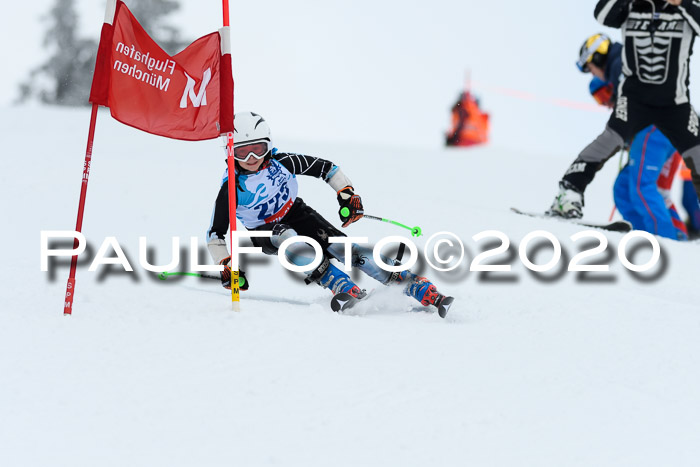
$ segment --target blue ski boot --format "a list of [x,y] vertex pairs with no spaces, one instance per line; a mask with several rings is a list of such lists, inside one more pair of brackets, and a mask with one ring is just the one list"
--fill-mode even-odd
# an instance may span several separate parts
[[353,282],[347,274],[336,267],[333,264],[329,263],[321,276],[315,281],[320,285],[331,290],[334,295],[340,293],[347,293],[357,298],[361,298],[364,292]]
[[324,288],[328,288],[333,292],[334,296],[331,302],[331,309],[336,312],[348,309],[355,305],[357,302],[367,296],[366,292],[355,284],[346,273],[340,270],[329,262],[320,265],[320,269],[324,270],[321,274],[315,281]]
[[438,309],[438,313],[441,318],[445,317],[455,298],[440,294],[437,290],[436,286],[431,283],[427,278],[418,276],[408,271],[403,271],[392,277],[392,281],[401,284],[406,284],[404,290],[405,294],[414,298],[425,306],[433,305]]

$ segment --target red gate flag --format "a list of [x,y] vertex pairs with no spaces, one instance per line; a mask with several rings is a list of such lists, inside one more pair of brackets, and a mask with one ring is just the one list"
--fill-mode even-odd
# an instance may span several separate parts
[[[92,150],[99,105],[110,106],[112,117],[126,124],[151,133],[177,139],[190,140],[212,139],[224,133],[227,138],[229,172],[234,173],[233,142],[233,80],[231,62],[228,0],[223,0],[224,26],[219,32],[202,37],[174,57],[170,57],[147,34],[121,0],[107,0],[105,20],[102,30],[90,97],[92,107],[75,231],[81,232],[92,157]],[[71,267],[65,295],[64,315],[71,315],[75,295],[77,255],[71,258]],[[232,232],[236,229],[236,214],[235,179],[229,181],[229,205]],[[238,309],[238,292],[232,288],[233,309]],[[74,242],[74,251],[78,246],[77,236]],[[231,275],[238,278],[238,270]]]
[[202,140],[215,138],[224,133],[233,131],[233,84],[228,30],[224,30],[201,37],[175,56],[170,56],[150,37],[121,0],[116,0],[112,16],[108,11],[102,30],[94,76],[90,96],[90,102],[109,107],[112,117],[125,124],[153,134],[181,140]]

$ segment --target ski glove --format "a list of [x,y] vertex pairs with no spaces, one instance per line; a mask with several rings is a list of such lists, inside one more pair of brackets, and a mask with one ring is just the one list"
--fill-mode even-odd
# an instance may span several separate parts
[[346,227],[355,222],[363,217],[364,213],[362,202],[360,196],[355,194],[351,186],[348,186],[338,191],[337,199],[340,205],[339,214],[340,218],[343,223],[342,226]]
[[[231,261],[231,257],[229,256],[223,259],[219,264],[223,265],[224,269],[221,273],[221,281],[223,287],[229,290],[231,289],[231,271],[230,267]],[[242,292],[248,290],[249,286],[247,279],[243,270],[239,270],[239,288]]]

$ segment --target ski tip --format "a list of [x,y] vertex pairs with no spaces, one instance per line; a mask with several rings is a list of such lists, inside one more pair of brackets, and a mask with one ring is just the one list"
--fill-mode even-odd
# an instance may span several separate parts
[[548,210],[546,211],[540,212],[524,211],[515,207],[510,207],[510,211],[517,214],[531,217],[544,218],[555,218],[560,217],[550,214]]
[[358,299],[346,292],[342,292],[337,294],[332,298],[331,303],[331,307],[332,311],[337,312],[341,311],[352,306],[356,300]]
[[367,292],[363,289],[360,295],[357,297],[349,293],[345,292],[341,292],[333,296],[331,303],[331,309],[336,312],[347,310],[351,308],[361,301],[367,298],[374,290]]
[[438,313],[441,318],[445,318],[454,301],[454,297],[444,297],[440,304],[438,308]]
[[625,233],[629,232],[633,229],[631,223],[625,220],[620,220],[604,223],[594,223],[583,220],[579,218],[566,218],[558,215],[554,215],[548,211],[541,214],[539,213],[523,211],[512,206],[510,209],[514,213],[531,217],[545,219],[553,219],[578,225],[583,227],[600,229],[613,232]]
[[612,222],[604,227],[608,230],[625,233],[632,231],[633,227],[631,223],[625,220],[621,220]]

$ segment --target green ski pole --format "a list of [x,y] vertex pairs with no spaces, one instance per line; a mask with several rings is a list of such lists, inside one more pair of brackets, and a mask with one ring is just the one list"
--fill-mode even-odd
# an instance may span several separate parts
[[[408,230],[411,231],[411,235],[414,237],[418,237],[422,235],[422,229],[418,226],[410,227],[399,222],[384,218],[365,214],[364,217],[370,219],[379,221],[389,223]],[[349,216],[349,209],[347,214]],[[343,208],[346,209],[348,208]]]
[[[198,273],[188,272],[164,272],[159,273],[159,279],[163,280],[167,280],[168,277],[173,276],[188,276],[199,277],[207,279],[221,280],[221,277],[212,275]],[[245,285],[245,279],[242,275],[239,278],[239,287],[243,288]]]

